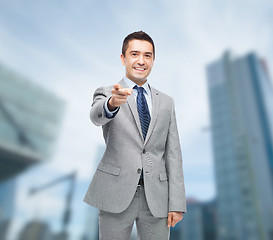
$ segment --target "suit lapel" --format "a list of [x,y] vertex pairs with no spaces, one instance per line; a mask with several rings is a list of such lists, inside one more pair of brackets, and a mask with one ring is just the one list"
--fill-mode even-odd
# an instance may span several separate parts
[[[127,103],[130,109],[135,120],[135,122],[139,131],[141,137],[143,140],[142,130],[140,121],[137,108],[136,102],[134,98],[133,94],[132,94],[127,97]],[[123,78],[119,83],[123,88],[127,88],[129,87],[124,80]]]
[[155,125],[158,113],[159,105],[159,94],[157,90],[152,87],[151,86],[152,102],[153,106],[152,107],[152,115],[150,124],[148,130],[145,140],[144,145],[146,144],[148,140],[151,135]]
[[[151,86],[152,102],[153,106],[152,108],[152,112],[151,121],[148,130],[145,140],[144,145],[146,144],[151,135],[155,125],[158,113],[159,105],[159,94],[157,90],[152,87]],[[138,112],[136,102],[134,98],[133,94],[127,97],[127,102],[129,107],[131,111],[140,134],[143,140],[142,130]],[[119,83],[123,88],[128,88],[128,86],[124,80],[123,78]]]

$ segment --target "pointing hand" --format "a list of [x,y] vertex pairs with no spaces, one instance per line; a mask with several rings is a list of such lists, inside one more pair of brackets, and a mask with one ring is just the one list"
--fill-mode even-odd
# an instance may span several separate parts
[[115,110],[116,108],[120,106],[127,101],[127,96],[132,94],[133,90],[134,89],[126,88],[121,88],[123,87],[118,84],[115,84],[112,90],[112,95],[108,102],[108,109],[111,111]]

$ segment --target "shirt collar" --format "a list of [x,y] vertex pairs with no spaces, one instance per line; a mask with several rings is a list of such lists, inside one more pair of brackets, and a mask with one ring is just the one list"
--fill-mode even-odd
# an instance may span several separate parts
[[[136,85],[139,87],[141,86],[137,85],[136,83],[129,79],[128,79],[125,75],[124,80],[130,89],[131,88],[132,88]],[[150,86],[147,80],[141,87],[143,87],[146,93],[149,95],[151,94]]]

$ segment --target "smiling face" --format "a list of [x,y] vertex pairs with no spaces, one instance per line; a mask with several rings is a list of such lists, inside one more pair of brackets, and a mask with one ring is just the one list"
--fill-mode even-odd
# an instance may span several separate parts
[[146,80],[152,69],[154,60],[153,49],[153,47],[151,43],[147,41],[134,39],[134,40],[129,41],[127,51],[126,49],[125,56],[121,53],[121,60],[126,69],[126,77],[133,81],[137,84],[141,86],[142,85],[146,82]]

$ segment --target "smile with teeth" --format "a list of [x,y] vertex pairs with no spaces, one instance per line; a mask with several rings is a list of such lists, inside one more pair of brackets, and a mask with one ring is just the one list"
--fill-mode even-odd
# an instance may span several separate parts
[[145,71],[145,68],[138,67],[134,67],[135,70],[140,71]]

